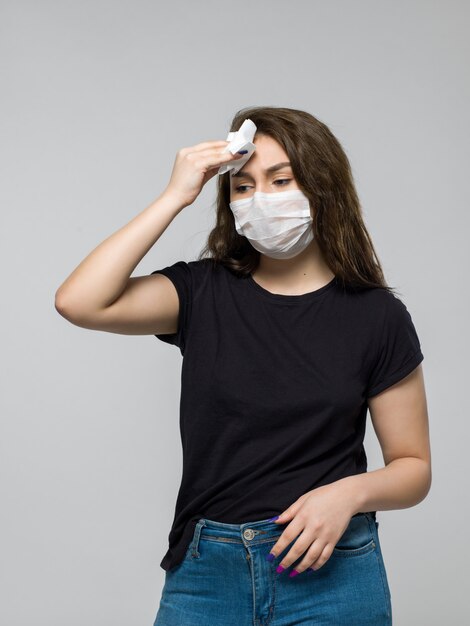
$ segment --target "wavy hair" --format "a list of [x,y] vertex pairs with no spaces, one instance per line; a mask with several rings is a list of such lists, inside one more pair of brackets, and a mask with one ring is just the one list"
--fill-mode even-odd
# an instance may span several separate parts
[[[255,136],[266,135],[277,141],[288,155],[294,177],[299,187],[308,198],[313,209],[313,234],[325,261],[342,286],[354,289],[381,287],[392,292],[395,288],[386,284],[382,268],[364,221],[361,207],[348,158],[340,143],[327,126],[314,116],[304,111],[290,108],[265,106],[243,108],[234,115],[229,131],[237,131],[246,118],[252,119],[257,128]],[[260,254],[250,243],[247,238],[237,233],[233,214],[230,208],[230,171],[217,177],[216,222],[198,259],[208,258],[223,265],[239,276],[246,276],[254,271],[258,265]]]

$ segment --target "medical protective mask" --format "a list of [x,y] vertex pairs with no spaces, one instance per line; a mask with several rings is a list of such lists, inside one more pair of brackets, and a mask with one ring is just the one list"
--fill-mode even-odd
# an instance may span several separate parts
[[255,192],[251,197],[238,200],[229,203],[235,219],[235,225],[237,233],[246,237],[254,248],[260,252],[272,258],[285,259],[291,258],[302,252],[313,239],[312,220],[309,201],[301,190],[295,189],[271,193]]

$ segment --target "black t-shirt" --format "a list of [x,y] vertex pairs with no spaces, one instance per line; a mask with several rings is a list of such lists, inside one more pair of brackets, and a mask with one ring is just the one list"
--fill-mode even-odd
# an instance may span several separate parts
[[367,399],[397,382],[411,372],[424,358],[413,322],[405,305],[399,298],[382,288],[355,290],[343,288],[336,277],[318,290],[300,295],[274,294],[263,288],[251,276],[241,277],[209,259],[188,262],[180,261],[154,272],[166,275],[175,285],[181,303],[177,333],[154,335],[161,340],[179,347],[183,356],[181,376],[180,427],[183,452],[183,470],[167,552],[159,565],[167,571],[183,560],[197,521],[202,517],[225,523],[243,523],[272,517],[279,514],[307,491],[351,475],[367,472],[367,459],[363,444],[366,424]]

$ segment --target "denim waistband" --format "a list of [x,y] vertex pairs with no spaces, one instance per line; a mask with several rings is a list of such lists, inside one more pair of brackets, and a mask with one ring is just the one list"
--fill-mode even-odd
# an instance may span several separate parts
[[287,525],[287,523],[277,523],[268,519],[259,520],[237,524],[232,524],[219,522],[205,518],[201,518],[196,525],[196,532],[199,526],[201,537],[210,536],[241,543],[257,544],[273,538],[279,536]]
[[[268,520],[271,518],[236,524],[223,523],[205,518],[200,518],[196,524],[191,543],[196,552],[199,540],[205,537],[233,543],[242,543],[246,545],[254,545],[268,541],[280,536],[288,524],[288,522],[282,523],[278,523]],[[354,515],[353,517],[362,516],[371,514],[362,512]]]

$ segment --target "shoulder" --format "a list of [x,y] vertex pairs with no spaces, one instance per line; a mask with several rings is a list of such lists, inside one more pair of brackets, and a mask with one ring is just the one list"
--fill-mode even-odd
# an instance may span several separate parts
[[193,274],[198,275],[206,274],[210,272],[215,270],[219,264],[215,260],[209,257],[187,262],[182,262],[187,265],[189,269]]
[[389,321],[402,321],[409,317],[409,312],[404,300],[399,296],[389,290],[382,288],[372,289],[369,296],[369,300],[375,312],[384,322]]
[[192,298],[194,299],[203,293],[209,293],[213,291],[216,283],[220,283],[220,277],[224,275],[225,271],[221,264],[215,261],[212,257],[202,258],[202,259],[187,261],[179,261],[173,265],[177,273],[180,274],[190,290]]
[[209,273],[213,266],[213,260],[209,258],[204,258],[206,259],[187,261],[183,260],[179,260],[171,264],[153,271],[152,274],[158,273],[162,273],[172,278],[183,280],[188,283],[192,283],[196,284],[204,275]]
[[197,278],[201,279],[205,277],[209,278],[212,280],[223,278],[236,278],[236,274],[223,264],[210,257],[204,258],[184,263],[187,267],[187,269],[197,280]]
[[411,352],[416,353],[420,347],[419,340],[412,316],[403,298],[393,292],[383,288],[374,288],[364,294],[364,301],[368,312],[366,318],[370,333],[376,344],[381,346],[386,345],[396,350],[404,349],[408,355]]
[[353,290],[352,289],[341,291],[344,296],[362,310],[376,316],[399,314],[407,310],[406,305],[402,298],[386,288],[380,287],[369,288]]
[[381,287],[358,289],[352,290],[348,289],[340,291],[341,295],[341,307],[350,327],[356,329],[366,330],[369,335],[374,338],[381,337],[384,332],[393,332],[401,328],[412,327],[413,323],[410,313],[403,298],[392,291]]
[[202,285],[202,283],[207,284],[212,281],[216,275],[220,270],[219,265],[213,258],[203,258],[185,263],[188,272],[191,276],[194,286]]

